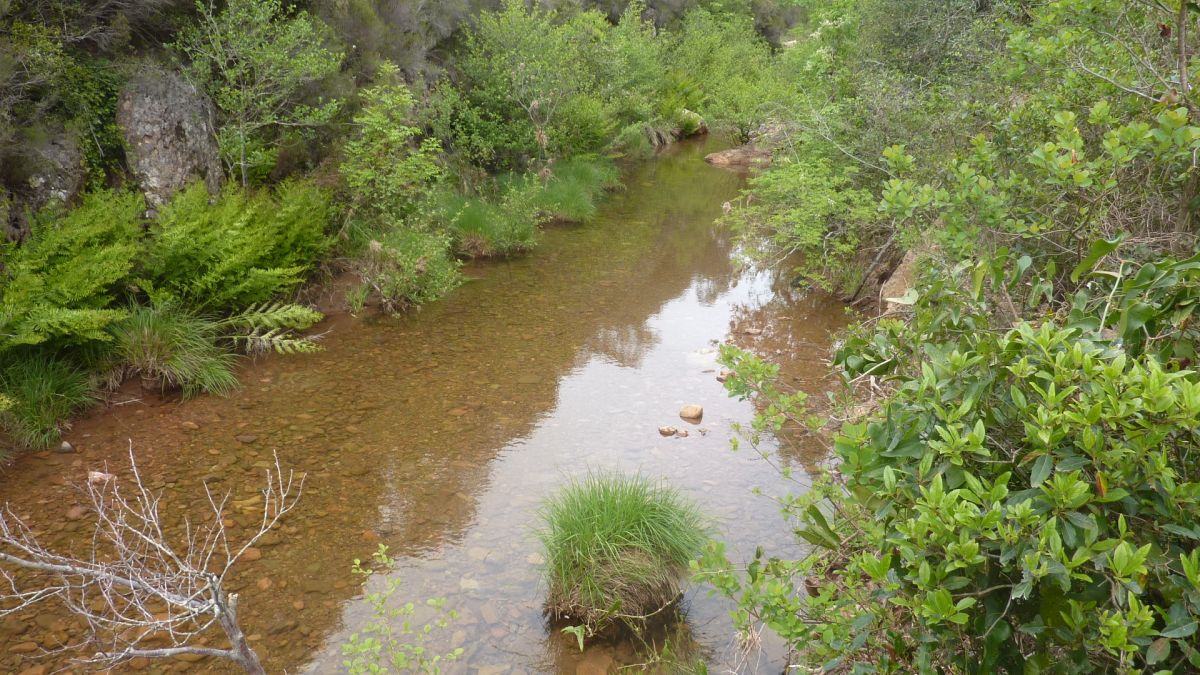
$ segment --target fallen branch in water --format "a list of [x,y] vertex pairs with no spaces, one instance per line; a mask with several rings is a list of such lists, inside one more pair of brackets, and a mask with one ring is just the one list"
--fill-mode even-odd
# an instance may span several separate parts
[[[93,654],[79,660],[108,670],[135,658],[167,658],[187,654],[228,659],[254,675],[266,672],[238,624],[238,595],[223,590],[232,566],[295,506],[303,490],[303,478],[296,481],[291,470],[285,475],[276,456],[274,469],[267,470],[262,517],[256,531],[240,545],[231,545],[223,522],[228,493],[219,500],[205,487],[210,512],[200,525],[185,517],[182,532],[175,536],[177,547],[163,530],[159,496],[144,485],[131,448],[129,454],[132,482],[131,497],[122,492],[119,479],[110,473],[92,471],[82,489],[96,518],[91,548],[83,557],[57,553],[41,545],[29,526],[6,505],[0,516],[0,576],[8,587],[0,591],[0,618],[55,598],[70,612],[86,622],[89,635],[80,643],[63,649],[95,649]],[[230,642],[228,649],[197,645],[198,637],[216,625]],[[10,568],[32,570],[37,583],[26,591]]]

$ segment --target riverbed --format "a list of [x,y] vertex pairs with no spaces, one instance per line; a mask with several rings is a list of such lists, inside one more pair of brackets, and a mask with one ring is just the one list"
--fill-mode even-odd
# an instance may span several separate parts
[[[564,482],[593,470],[637,471],[675,486],[698,503],[735,560],[749,558],[760,544],[774,554],[795,556],[797,546],[772,497],[797,487],[751,450],[730,450],[735,425],[751,420],[752,405],[728,398],[718,379],[717,344],[730,341],[779,360],[790,383],[817,393],[827,386],[829,336],[847,321],[837,301],[792,289],[780,273],[740,265],[731,234],[714,222],[745,179],[702,161],[712,142],[685,143],[627,173],[626,188],[611,195],[593,223],[548,228],[535,252],[522,258],[468,265],[469,282],[445,299],[402,317],[332,315],[322,326],[324,351],[311,355],[262,358],[242,368],[243,388],[226,398],[206,397],[182,401],[130,394],[76,424],[67,437],[79,452],[26,455],[3,471],[0,495],[45,541],[62,550],[84,545],[88,530],[77,489],[90,468],[126,474],[128,447],[176,520],[206,506],[203,483],[241,499],[257,493],[273,455],[306,478],[301,503],[261,548],[262,558],[241,564],[233,584],[240,593],[243,625],[271,672],[337,672],[342,642],[371,616],[361,579],[351,573],[351,563],[386,543],[396,563],[367,584],[377,590],[386,575],[399,581],[396,600],[440,598],[460,615],[429,642],[433,650],[465,649],[447,673],[588,673],[646,661],[646,646],[636,640],[599,641],[583,652],[543,616],[538,503]],[[681,659],[724,669],[746,656],[736,642],[727,602],[693,585],[680,603],[681,622],[664,636]],[[39,610],[0,621],[0,672],[16,672],[40,662],[52,668],[69,664],[65,656],[37,657],[82,634],[70,617]],[[780,672],[785,654],[768,635],[743,664],[745,672]],[[781,453],[769,441],[763,450],[801,479],[820,459],[819,450]],[[228,670],[223,664],[178,660],[152,666],[192,672]],[[704,419],[693,425],[677,417],[683,404],[703,405]],[[659,435],[664,424],[688,430],[687,438]],[[235,514],[235,534],[256,516],[249,511]],[[13,654],[11,646],[31,643],[37,651]]]

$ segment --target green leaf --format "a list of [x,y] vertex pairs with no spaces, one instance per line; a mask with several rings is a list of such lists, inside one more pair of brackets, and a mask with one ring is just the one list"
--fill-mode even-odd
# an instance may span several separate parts
[[1110,240],[1102,239],[1092,243],[1088,253],[1073,270],[1070,276],[1072,282],[1078,282],[1082,275],[1087,272],[1091,271],[1099,260],[1113,251],[1118,247],[1124,238],[1124,233]]
[[1147,650],[1146,657],[1146,663],[1149,665],[1157,664],[1169,657],[1171,650],[1171,644],[1169,639],[1165,638],[1160,638],[1153,641]]
[[1034,487],[1038,486],[1046,480],[1050,475],[1053,469],[1053,459],[1048,453],[1038,458],[1035,462],[1031,470],[1030,485]]

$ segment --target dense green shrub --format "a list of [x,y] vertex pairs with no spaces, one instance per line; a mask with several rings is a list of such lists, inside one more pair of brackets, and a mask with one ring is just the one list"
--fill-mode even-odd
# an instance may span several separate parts
[[447,235],[403,227],[386,227],[380,231],[363,230],[354,235],[363,241],[357,246],[358,251],[350,265],[359,276],[363,284],[359,299],[351,304],[363,304],[362,293],[373,294],[388,312],[397,312],[438,299],[461,283],[458,263],[451,253],[451,244]]
[[111,328],[114,336],[110,357],[115,363],[111,377],[114,382],[133,376],[162,390],[181,389],[185,397],[201,393],[224,395],[235,389],[238,383],[233,371],[235,356],[217,344],[221,326],[216,322],[194,314],[167,303],[133,308],[128,317]]
[[410,90],[399,81],[399,73],[393,65],[385,64],[379,67],[379,84],[362,91],[363,109],[354,119],[358,131],[344,147],[345,158],[339,169],[349,194],[349,200],[360,217],[386,219],[397,223],[413,216],[441,177],[442,171],[436,159],[441,147],[435,139],[418,140],[421,131],[412,124],[414,98]]
[[313,96],[315,85],[337,72],[343,56],[328,47],[330,32],[318,19],[302,11],[285,7],[281,0],[230,0],[217,11],[217,4],[197,0],[198,21],[180,34],[174,48],[190,61],[188,74],[209,93],[221,115],[217,136],[222,156],[231,171],[236,171],[245,187],[253,173],[267,172],[274,164],[281,130],[313,129],[329,123],[340,107],[339,100]]
[[665,607],[678,598],[680,578],[707,538],[698,510],[675,490],[640,476],[596,473],[566,485],[543,506],[544,528],[539,535],[545,550],[548,591],[547,608],[556,618],[577,621],[591,634],[616,621],[638,621]]
[[327,193],[306,182],[285,182],[271,192],[249,192],[230,187],[212,204],[202,183],[191,185],[162,209],[153,227],[142,271],[153,295],[174,297],[204,311],[226,311],[269,300],[296,287],[331,245],[327,231],[333,211]]
[[95,400],[87,375],[64,361],[24,350],[20,355],[8,361],[0,370],[0,395],[6,399],[8,406],[0,410],[0,429],[21,448],[45,449],[58,442],[62,431],[71,416]]
[[141,254],[140,221],[144,205],[140,196],[128,192],[100,191],[88,195],[78,208],[68,211],[56,207],[42,211],[33,218],[30,237],[21,245],[9,244],[0,247],[0,351],[16,345],[56,344],[61,346],[108,339],[105,328],[125,315],[116,301],[128,292],[129,277]]

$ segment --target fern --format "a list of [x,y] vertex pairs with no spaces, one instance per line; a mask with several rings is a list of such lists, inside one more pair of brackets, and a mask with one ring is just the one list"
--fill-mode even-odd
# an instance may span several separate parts
[[110,308],[125,291],[128,277],[142,251],[140,221],[145,204],[139,195],[114,191],[100,191],[87,196],[78,209],[65,213],[59,208],[45,209],[34,216],[29,239],[20,246],[10,245],[0,250],[0,349],[51,342],[75,344],[108,339],[105,327],[126,316],[123,311]]
[[276,302],[265,302],[250,307],[221,321],[221,327],[235,330],[304,330],[314,325],[324,318],[323,314],[314,309],[297,304]]
[[155,287],[208,311],[220,311],[265,301],[298,285],[331,243],[324,231],[331,218],[332,206],[326,193],[308,183],[287,181],[271,193],[250,193],[231,186],[212,204],[203,185],[196,184],[179,194],[164,208],[153,230],[144,273]]
[[252,306],[221,321],[220,326],[233,334],[227,336],[240,350],[253,355],[271,352],[282,354],[310,353],[322,350],[316,342],[322,336],[297,336],[292,331],[307,329],[323,319],[323,314],[311,308],[296,304],[268,302]]

